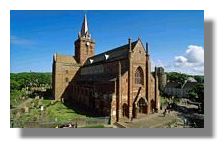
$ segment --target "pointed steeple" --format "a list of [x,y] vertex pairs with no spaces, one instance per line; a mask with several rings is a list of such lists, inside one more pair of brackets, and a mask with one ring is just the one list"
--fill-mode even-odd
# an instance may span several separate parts
[[81,32],[79,32],[79,39],[81,37],[89,39],[91,38],[91,36],[88,31],[88,28],[87,17],[85,13],[82,25]]
[[[80,32],[78,34],[78,38],[75,42],[75,56],[77,63],[84,64],[88,58],[94,56],[95,45],[95,41],[92,39],[88,29],[87,17],[85,13],[83,20]],[[90,60],[90,63],[95,61]]]
[[86,14],[85,13],[84,18],[82,25],[81,31],[81,35],[85,35],[88,31],[88,27]]

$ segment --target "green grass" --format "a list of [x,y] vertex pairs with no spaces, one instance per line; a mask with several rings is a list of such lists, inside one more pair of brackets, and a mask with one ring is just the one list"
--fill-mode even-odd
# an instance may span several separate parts
[[26,100],[27,99],[23,99],[21,98],[25,96],[25,95],[24,91],[18,90],[14,90],[10,91],[10,108],[14,108]]
[[68,122],[73,121],[78,118],[85,118],[85,116],[77,114],[74,110],[68,108],[63,104],[61,102],[57,102],[53,105],[50,105],[46,110],[45,112],[47,112],[48,118],[52,120],[53,119],[57,119],[58,122]]
[[[69,108],[66,107],[63,103],[54,101],[55,100],[43,100],[35,99],[33,100],[32,100],[29,106],[29,112],[27,113],[20,111],[23,109],[18,109],[18,111],[11,112],[11,119],[13,119],[17,125],[15,125],[13,126],[19,127],[23,127],[26,122],[51,122],[66,123],[74,121],[77,119],[83,118],[87,118],[86,116],[78,114],[73,110]],[[39,107],[44,106],[44,111],[41,111]]]
[[162,106],[166,106],[168,103],[167,99],[161,96],[160,98],[160,102]]

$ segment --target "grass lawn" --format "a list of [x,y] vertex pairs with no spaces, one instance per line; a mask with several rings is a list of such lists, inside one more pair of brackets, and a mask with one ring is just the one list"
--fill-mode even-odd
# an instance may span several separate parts
[[[12,113],[11,111],[11,118],[16,123],[18,124],[13,126],[18,127],[23,127],[26,122],[51,122],[66,123],[74,121],[77,119],[86,119],[87,117],[83,115],[81,115],[77,113],[73,110],[65,106],[63,103],[52,100],[48,100],[34,99],[27,106],[29,109],[28,113],[24,111],[23,108],[20,109],[19,110]],[[44,106],[44,110],[42,111],[40,110],[41,106]]]
[[167,99],[161,96],[160,98],[160,102],[162,106],[166,106],[168,103]]
[[81,115],[77,113],[73,110],[68,108],[63,104],[60,102],[56,102],[55,104],[51,105],[46,108],[45,112],[48,117],[47,118],[51,120],[57,120],[59,122],[67,122],[74,121],[74,119],[81,118],[86,118],[86,116]]

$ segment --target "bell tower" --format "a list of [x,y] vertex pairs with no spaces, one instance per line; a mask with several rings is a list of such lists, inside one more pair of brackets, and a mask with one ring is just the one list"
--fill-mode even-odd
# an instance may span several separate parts
[[93,39],[91,39],[91,35],[88,30],[88,27],[87,18],[85,14],[84,19],[82,25],[81,32],[78,33],[78,38],[75,42],[74,45],[75,43],[75,58],[78,63],[83,64],[84,64],[87,59],[88,58],[92,56],[94,56],[95,43]]

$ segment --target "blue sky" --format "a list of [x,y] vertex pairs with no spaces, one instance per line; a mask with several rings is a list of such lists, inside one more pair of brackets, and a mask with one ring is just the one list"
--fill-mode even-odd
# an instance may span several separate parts
[[77,38],[77,34],[81,29],[84,13],[86,12],[88,20],[89,30],[93,38],[96,42],[96,54],[100,53],[127,43],[129,37],[133,40],[137,40],[138,36],[142,39],[143,43],[148,42],[153,65],[165,67],[166,71],[175,71],[196,74],[204,74],[204,11],[68,11],[25,11],[11,11],[10,24],[10,47],[11,45],[10,54],[10,68],[11,72],[21,72],[28,71],[49,72],[51,71],[52,59],[53,54],[56,53],[67,55],[74,55],[74,42]]

